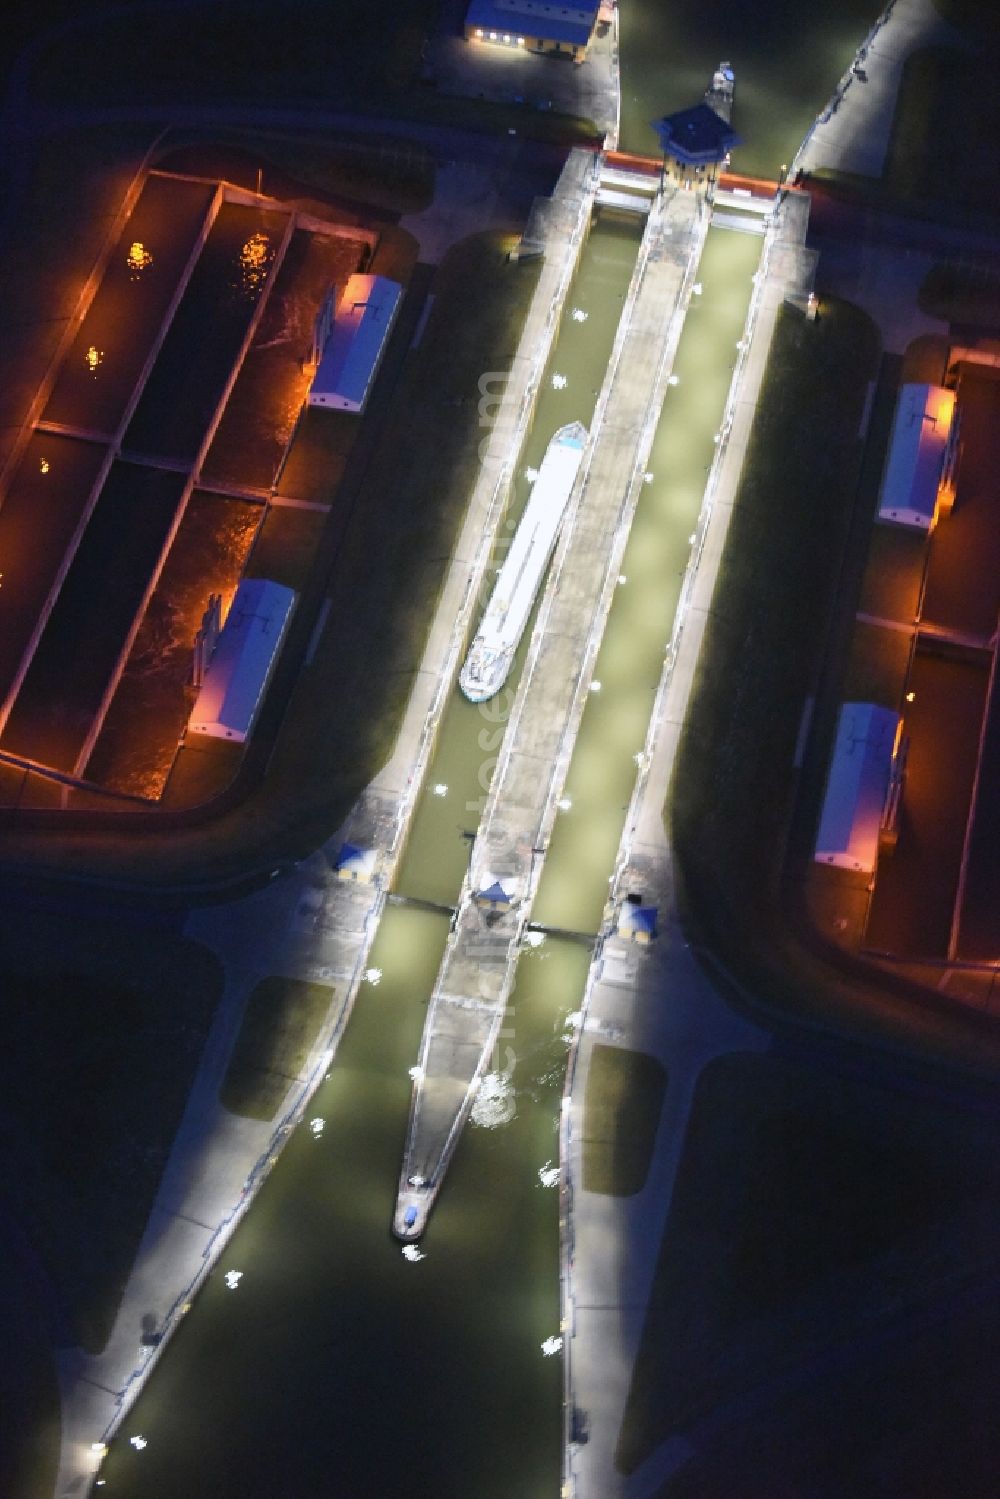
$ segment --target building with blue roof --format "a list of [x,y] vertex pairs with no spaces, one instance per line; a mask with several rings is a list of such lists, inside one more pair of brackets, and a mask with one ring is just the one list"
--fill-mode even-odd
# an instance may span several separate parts
[[271,580],[245,577],[239,585],[209,662],[188,722],[188,732],[243,743],[249,737],[283,641],[297,596],[292,589]]
[[497,879],[477,891],[475,898],[476,904],[483,908],[494,910],[506,910],[510,908],[513,902],[513,882],[505,884]]
[[664,160],[664,176],[685,188],[706,188],[713,185],[721,168],[738,138],[728,121],[703,101],[694,107],[664,117],[654,123]]
[[643,905],[640,901],[629,897],[623,904],[619,913],[617,932],[620,937],[644,945],[649,943],[657,936],[657,907]]
[[902,719],[897,712],[873,703],[849,702],[842,704],[813,858],[816,862],[870,875],[874,873],[881,848],[894,845],[906,750]]
[[345,841],[341,846],[333,866],[339,879],[366,884],[373,882],[377,860],[376,849],[362,847]]
[[567,56],[578,62],[583,62],[598,24],[599,2],[563,5],[545,0],[471,0],[466,16],[465,37],[470,41],[498,45],[534,53]]

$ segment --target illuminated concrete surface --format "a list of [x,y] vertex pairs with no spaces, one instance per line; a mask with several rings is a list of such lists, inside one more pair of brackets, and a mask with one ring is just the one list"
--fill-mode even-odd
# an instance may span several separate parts
[[909,54],[917,48],[952,43],[959,39],[957,32],[942,19],[932,0],[891,0],[866,40],[861,43],[854,63],[847,69],[825,109],[820,113],[795,158],[792,171],[808,173],[824,168],[876,178],[882,175],[903,67]]
[[614,24],[603,37],[595,35],[584,63],[571,64],[562,59],[535,56],[517,48],[485,42],[470,42],[454,35],[437,35],[429,41],[424,71],[440,93],[484,97],[501,102],[517,102],[543,110],[553,110],[593,121],[612,146],[617,138],[618,114],[617,13]]
[[[722,436],[708,481],[644,751],[644,762],[629,810],[613,886],[615,902],[634,889],[659,911],[659,937],[642,951],[614,936],[615,917],[607,923],[592,964],[564,1106],[561,1145],[564,1178],[563,1305],[567,1391],[566,1480],[572,1499],[629,1499],[653,1495],[688,1454],[683,1442],[668,1443],[628,1480],[615,1466],[614,1456],[695,1086],[702,1067],[714,1054],[762,1047],[765,1036],[730,1010],[713,988],[685,942],[674,903],[672,857],[663,822],[668,785],[700,649],[776,319],[786,296],[803,303],[811,284],[814,257],[803,249],[806,204],[790,199],[765,238],[762,272],[751,303],[747,332],[722,421]],[[656,1055],[668,1071],[669,1083],[647,1184],[633,1199],[586,1192],[582,1184],[582,1125],[589,1058],[596,1040]]]
[[[708,225],[704,204],[691,195],[677,194],[650,215],[576,493],[546,588],[482,821],[473,846],[470,869],[428,1017],[418,1065],[395,1227],[402,1236],[419,1236],[485,1068],[511,987],[522,926],[529,910],[606,619],[667,380]],[[486,914],[476,905],[475,894],[498,878],[509,881],[516,898],[510,911]],[[422,1200],[411,1220],[413,1178],[419,1178]]]

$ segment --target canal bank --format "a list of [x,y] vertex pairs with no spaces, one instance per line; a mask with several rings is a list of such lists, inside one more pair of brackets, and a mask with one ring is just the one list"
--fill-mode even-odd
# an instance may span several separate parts
[[[156,1466],[156,1438],[153,1427],[149,1429],[154,1433],[150,1437],[150,1446],[147,1451],[134,1448],[131,1452],[125,1448],[121,1456],[134,1466],[131,1470],[133,1477],[133,1483],[125,1484],[123,1474],[123,1486],[118,1487],[118,1492],[140,1492],[149,1493],[154,1492],[153,1485],[157,1481],[153,1471]],[[211,1478],[211,1474],[203,1466],[197,1466],[210,1456],[213,1444],[220,1445],[217,1441],[217,1429],[205,1430],[205,1435],[192,1450],[187,1450],[186,1461],[196,1466],[187,1466],[183,1476],[184,1486],[189,1487],[195,1487],[195,1493],[198,1486]],[[214,1492],[224,1493],[228,1492],[253,1493],[253,1475],[244,1470],[242,1475],[232,1474],[232,1485],[241,1480],[243,1487],[226,1490],[226,1484],[230,1483],[227,1476],[231,1470],[231,1459],[228,1459],[222,1472],[213,1469],[213,1473],[216,1477],[216,1488]],[[244,1390],[247,1401],[247,1409],[252,1409],[261,1419],[261,1413],[265,1406],[261,1406],[261,1390],[249,1390],[249,1397]],[[432,1255],[435,1242],[436,1225],[427,1241],[426,1251],[428,1256]],[[304,1409],[309,1409],[309,1393],[305,1391],[299,1391],[304,1404],[296,1407],[297,1411]],[[292,1463],[299,1455],[293,1451],[286,1451],[282,1455],[286,1463]],[[463,1157],[461,1153],[456,1160],[456,1174],[454,1174],[453,1181],[459,1180],[459,1173],[462,1168]],[[277,1351],[271,1362],[271,1370],[275,1367],[282,1367],[282,1355]],[[144,1408],[138,1408],[135,1413],[136,1421],[141,1416],[142,1424],[146,1425]],[[174,1470],[174,1489],[164,1489],[161,1491],[175,1493],[180,1479]],[[191,1337],[197,1322],[193,1318],[189,1328],[184,1328],[184,1333]],[[251,1449],[256,1447],[255,1437],[256,1433],[251,1433],[246,1437]],[[178,1444],[181,1448],[186,1447],[186,1437],[182,1431],[178,1437]],[[418,1273],[421,1269],[421,1263],[410,1267],[403,1262],[403,1267]],[[442,1493],[450,1492],[448,1488],[448,1478],[444,1477],[441,1488]],[[238,1297],[239,1289],[247,1289],[247,1285],[238,1285],[232,1293],[232,1298]],[[522,1484],[516,1492],[532,1493],[526,1484]],[[199,1360],[192,1364],[192,1371],[196,1367],[204,1368],[204,1360]],[[108,1471],[112,1472],[114,1468],[114,1460],[117,1460],[117,1452],[112,1457],[112,1461],[108,1466]],[[304,1441],[309,1442],[312,1437],[312,1432],[302,1432]],[[508,1470],[507,1475],[508,1486],[503,1493],[510,1493],[510,1486],[511,1476]],[[551,954],[559,948],[546,943],[546,947]],[[151,1418],[156,1418],[156,1406],[151,1406],[150,1411]],[[446,1206],[442,1203],[442,1212],[435,1221],[440,1223]],[[516,1379],[522,1375],[522,1366],[517,1366]],[[388,1349],[388,1358],[393,1361],[393,1349]],[[468,1486],[456,1491],[464,1493],[468,1492]],[[550,1127],[555,1123],[555,1119],[550,1114]],[[476,1137],[466,1135],[466,1141]],[[512,1483],[516,1484],[520,1481],[515,1477]],[[298,1429],[301,1429],[301,1423],[298,1423]],[[525,1370],[530,1367],[525,1363]],[[546,1493],[553,1492],[549,1488]],[[359,1272],[364,1275],[364,1269]],[[169,1366],[165,1363],[163,1369]],[[277,1176],[274,1181],[280,1180]],[[218,1354],[222,1354],[221,1348]],[[359,1492],[365,1492],[362,1488]]]
[[[589,227],[553,347],[539,379],[529,428],[517,452],[518,433],[510,434],[497,410],[505,388],[502,378],[487,374],[481,383],[484,430],[510,442],[512,471],[509,497],[487,565],[480,573],[478,591],[470,597],[471,610],[463,621],[458,662],[474,632],[522,512],[554,430],[576,420],[590,428],[638,252],[641,230],[636,221],[610,218]],[[415,787],[414,813],[392,887],[400,894],[455,907],[469,866],[471,843],[483,815],[501,741],[532,633],[534,614],[525,631],[505,687],[487,704],[473,705],[447,681],[431,759]]]
[[550,1498],[558,1490],[560,1459],[560,1364],[542,1346],[558,1333],[558,1195],[551,1174],[558,1146],[553,1128],[566,1058],[566,1020],[585,976],[586,955],[571,945],[528,955],[513,997],[507,1103],[469,1131],[432,1232],[409,1261],[386,1231],[391,1183],[398,1164],[409,1092],[408,1065],[415,1050],[448,921],[395,906],[385,913],[370,954],[380,980],[357,1007],[334,1064],[310,1103],[307,1120],[291,1134],[279,1167],[269,1176],[130,1415],[100,1472],[109,1494],[175,1499],[179,1493],[246,1499],[283,1494],[304,1499],[374,1499],[402,1488],[447,1499]]

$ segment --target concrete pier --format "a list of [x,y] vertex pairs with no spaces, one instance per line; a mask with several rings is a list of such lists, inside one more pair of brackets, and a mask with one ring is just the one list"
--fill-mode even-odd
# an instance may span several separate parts
[[[419,1238],[489,1063],[514,978],[516,963],[591,678],[709,221],[708,210],[696,196],[680,192],[650,213],[567,521],[548,580],[454,922],[431,1001],[414,1078],[411,1112],[393,1227],[400,1239]],[[510,895],[510,904],[502,909],[485,908],[476,897],[499,879]]]

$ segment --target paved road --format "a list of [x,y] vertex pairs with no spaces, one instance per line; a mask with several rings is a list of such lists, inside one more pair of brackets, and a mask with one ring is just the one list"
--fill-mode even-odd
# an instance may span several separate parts
[[[592,170],[588,153],[572,153],[542,227],[549,252],[529,313],[394,753],[351,814],[343,830],[308,861],[247,899],[198,911],[188,921],[186,933],[206,943],[222,959],[227,982],[175,1143],[106,1348],[97,1358],[71,1349],[60,1358],[63,1427],[56,1499],[78,1496],[99,1460],[91,1445],[100,1442],[136,1395],[157,1354],[139,1341],[145,1325],[170,1334],[197,1278],[208,1272],[247,1202],[245,1190],[263,1156],[281,1143],[271,1125],[234,1117],[218,1104],[218,1093],[250,993],[258,980],[276,972],[333,986],[321,1040],[291,1086],[277,1118],[301,1108],[328,1065],[322,1050],[346,1024],[412,807],[431,750],[436,724],[448,692],[502,511],[506,489],[569,285],[586,214],[580,189]],[[335,879],[330,868],[344,839],[379,852],[377,883],[356,885]]]

